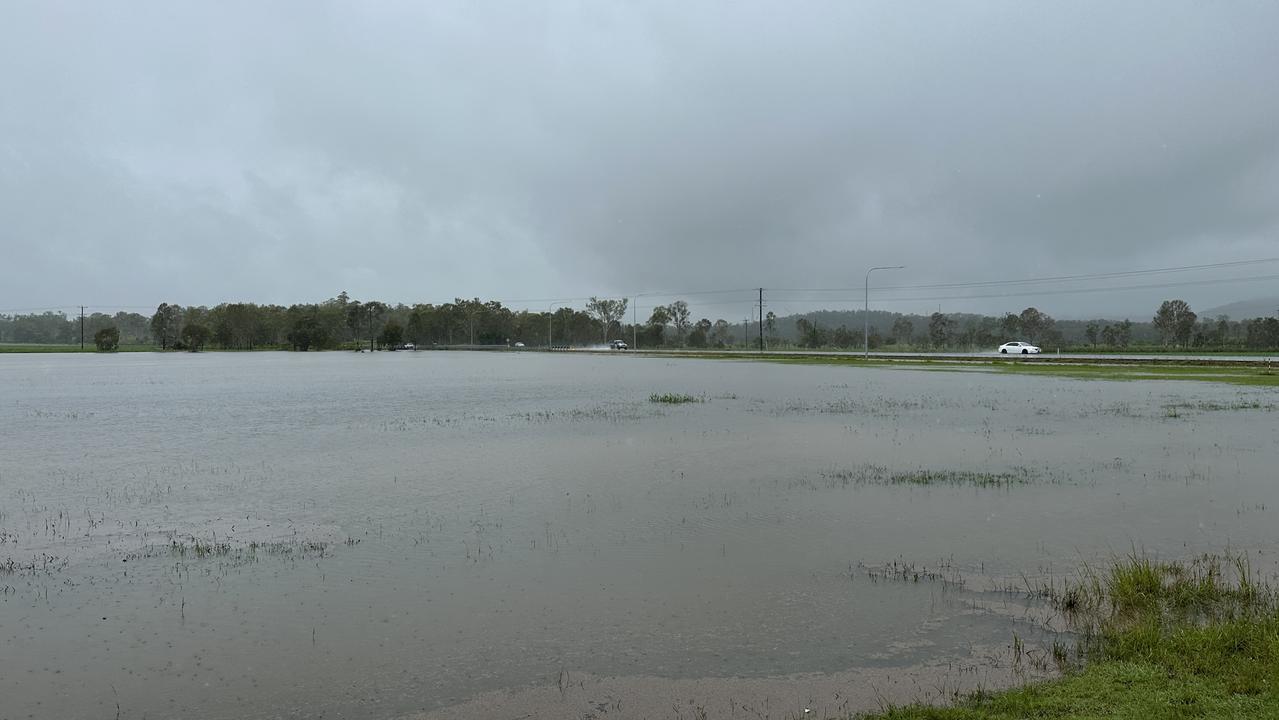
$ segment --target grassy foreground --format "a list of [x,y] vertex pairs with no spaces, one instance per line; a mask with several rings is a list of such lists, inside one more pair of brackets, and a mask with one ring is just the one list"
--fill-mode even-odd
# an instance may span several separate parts
[[919,706],[896,708],[862,717],[875,720],[1010,720],[1026,718],[1132,719],[1165,718],[1279,718],[1279,608],[1274,591],[1253,579],[1245,561],[1205,558],[1189,563],[1161,563],[1133,556],[1114,565],[1105,575],[1088,573],[1081,582],[1062,588],[1045,588],[1042,593],[1080,633],[1074,651],[1054,651],[1066,674],[1060,679],[993,694],[979,694],[946,708]]
[[1279,387],[1279,368],[1249,366],[1243,367],[1160,364],[1156,365],[1134,364],[1105,364],[1104,360],[1094,364],[1076,363],[1026,362],[1015,359],[976,360],[959,362],[926,358],[914,359],[886,359],[873,357],[869,360],[850,355],[796,355],[711,352],[652,353],[661,357],[739,360],[797,365],[823,365],[910,369],[929,371],[1021,374],[1072,378],[1084,380],[1191,380],[1264,387]]
[[[88,343],[82,350],[78,344],[71,345],[65,344],[0,343],[0,353],[99,353],[94,343]],[[152,345],[141,345],[121,344],[115,352],[147,352],[156,350]]]
[[1246,367],[1236,368],[1163,365],[1157,366],[1125,365],[1085,365],[1021,364],[1014,362],[995,362],[989,371],[1029,375],[1045,375],[1080,379],[1117,380],[1197,380],[1249,386],[1279,386],[1279,370],[1273,371],[1266,368]]

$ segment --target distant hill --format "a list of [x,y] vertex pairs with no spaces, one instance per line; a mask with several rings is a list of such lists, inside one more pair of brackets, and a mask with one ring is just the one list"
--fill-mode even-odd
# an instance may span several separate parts
[[1279,297],[1268,297],[1230,303],[1198,312],[1200,318],[1214,318],[1220,315],[1227,315],[1233,320],[1237,320],[1272,316],[1279,312]]

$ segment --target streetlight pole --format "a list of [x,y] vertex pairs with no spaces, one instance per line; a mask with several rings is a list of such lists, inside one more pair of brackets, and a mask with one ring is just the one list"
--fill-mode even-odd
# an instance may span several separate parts
[[865,276],[864,297],[864,359],[869,360],[868,328],[869,324],[869,277],[871,273],[876,270],[881,270],[904,269],[906,266],[876,266],[868,269]]

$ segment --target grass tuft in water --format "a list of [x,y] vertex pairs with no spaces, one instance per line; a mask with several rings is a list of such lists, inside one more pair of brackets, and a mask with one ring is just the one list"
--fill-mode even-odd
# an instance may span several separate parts
[[1006,471],[999,472],[946,469],[921,469],[905,471],[892,471],[881,466],[867,464],[848,470],[839,470],[823,474],[828,487],[857,484],[910,485],[957,485],[981,487],[1004,487],[1030,483],[1036,476],[1030,468],[1019,467]]
[[670,393],[660,394],[654,393],[649,396],[649,401],[653,403],[672,404],[680,404],[705,402],[705,398],[684,394],[678,394]]

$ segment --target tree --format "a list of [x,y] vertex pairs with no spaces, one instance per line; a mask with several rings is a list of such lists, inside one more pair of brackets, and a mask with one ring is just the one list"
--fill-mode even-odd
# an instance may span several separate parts
[[387,305],[379,301],[370,301],[363,303],[355,300],[345,305],[346,318],[347,324],[353,332],[354,338],[358,345],[362,336],[361,329],[366,332],[372,350],[377,332],[377,325],[385,315],[388,309]]
[[212,339],[224,348],[234,347],[252,349],[264,326],[263,319],[265,308],[249,303],[224,303],[212,309],[205,318],[193,317],[188,313],[187,321],[210,325],[212,332]]
[[734,341],[733,333],[731,325],[725,319],[717,319],[714,323],[712,337],[714,345],[718,347],[723,347],[732,345]]
[[1225,314],[1216,316],[1216,324],[1215,337],[1217,344],[1225,346],[1229,339],[1231,323],[1229,317]]
[[667,306],[667,310],[670,320],[676,331],[677,337],[681,345],[684,343],[685,338],[691,327],[690,313],[689,308],[686,302],[682,300],[678,300]]
[[94,342],[99,352],[114,352],[118,349],[120,337],[119,329],[114,326],[109,326],[96,331],[94,335]]
[[1089,322],[1085,329],[1085,336],[1092,347],[1096,347],[1100,331],[1100,330],[1096,322]]
[[181,307],[175,304],[161,303],[152,317],[150,323],[150,329],[153,337],[161,346],[162,351],[170,348],[178,338],[180,329],[182,312]]
[[286,338],[294,350],[304,352],[312,348],[322,349],[328,346],[332,340],[332,336],[329,330],[319,319],[314,311],[307,313],[303,310],[304,314],[300,314],[295,318]]
[[929,334],[930,340],[934,348],[944,347],[949,340],[949,336],[953,323],[947,316],[939,312],[935,312],[930,316],[929,327]]
[[1245,342],[1250,349],[1273,349],[1279,347],[1279,319],[1273,317],[1255,318],[1243,322],[1246,331]]
[[405,331],[406,335],[410,341],[416,344],[421,344],[425,342],[428,336],[428,330],[429,326],[428,313],[423,311],[423,309],[415,307],[410,313]]
[[628,306],[627,298],[617,299],[602,299],[591,296],[585,310],[602,324],[603,341],[607,343],[611,326],[622,319]]
[[1037,344],[1048,336],[1055,323],[1054,319],[1033,307],[1025,308],[1018,318],[1021,333],[1026,337],[1022,338]]
[[180,334],[183,344],[193,352],[201,350],[210,338],[212,334],[211,330],[206,326],[198,323],[189,323],[184,325]]
[[1115,327],[1110,324],[1107,324],[1102,328],[1101,333],[1102,342],[1107,346],[1113,346],[1117,345],[1117,332]]
[[1188,341],[1193,330],[1197,317],[1186,302],[1179,299],[1163,301],[1153,319],[1152,324],[1159,333],[1164,344],[1167,345],[1170,339],[1180,345],[1185,345]]
[[352,333],[352,337],[358,344],[360,340],[360,331],[363,325],[363,305],[358,301],[349,301],[342,304],[345,314],[346,324]]
[[709,334],[713,327],[712,323],[707,319],[703,318],[693,325],[692,329],[688,336],[688,344],[690,347],[703,348],[707,345]]
[[903,316],[896,319],[891,327],[895,344],[908,344],[912,341],[914,327],[912,321]]
[[647,322],[648,328],[648,341],[653,345],[660,345],[664,344],[664,333],[666,326],[671,320],[670,314],[665,306],[658,306],[653,309]]
[[1018,338],[1021,333],[1021,320],[1019,315],[1012,313],[1007,313],[1000,319],[1000,330],[1003,336],[1010,340]]
[[765,328],[769,346],[776,344],[777,339],[776,330],[776,325],[777,317],[773,311],[769,311],[765,317]]
[[799,343],[801,347],[814,348],[819,348],[827,345],[827,333],[816,323],[811,321],[804,317],[800,317],[795,321],[797,330],[800,336]]
[[403,337],[403,328],[396,320],[390,320],[384,326],[378,337],[378,343],[384,348],[394,348],[401,344]]
[[1131,341],[1133,324],[1130,320],[1126,319],[1116,327],[1116,341],[1119,347],[1124,348],[1128,347]]
[[[832,333],[831,338],[832,344],[839,348],[847,348],[854,347],[858,340],[863,339],[850,331],[845,325],[841,325]],[[869,345],[869,332],[866,340]]]

